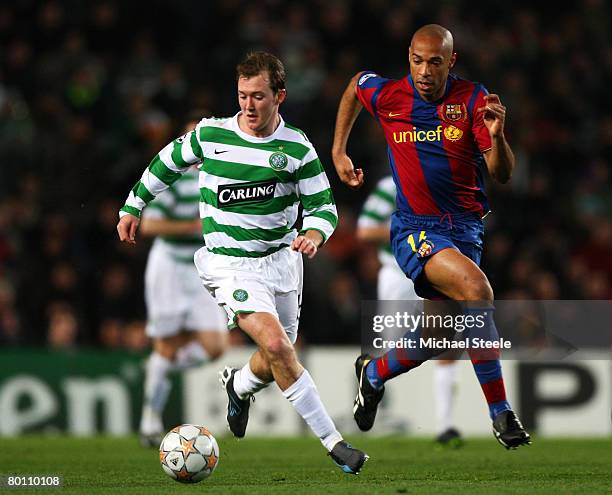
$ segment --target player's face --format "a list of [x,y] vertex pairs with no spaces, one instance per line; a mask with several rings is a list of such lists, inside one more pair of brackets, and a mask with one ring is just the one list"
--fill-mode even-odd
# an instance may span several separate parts
[[249,78],[245,77],[240,77],[238,81],[238,97],[239,103],[242,113],[239,119],[239,124],[242,130],[249,134],[258,137],[264,137],[273,133],[278,123],[278,109],[280,104],[285,100],[286,92],[284,89],[280,90],[275,94],[270,87],[269,81],[267,73],[261,73],[257,75]]
[[410,66],[410,70],[415,87],[422,98],[428,101],[435,101],[443,96],[449,72],[454,65],[456,58],[456,53],[451,53],[451,49],[445,49],[443,42],[437,38],[425,37],[414,37],[409,50]]

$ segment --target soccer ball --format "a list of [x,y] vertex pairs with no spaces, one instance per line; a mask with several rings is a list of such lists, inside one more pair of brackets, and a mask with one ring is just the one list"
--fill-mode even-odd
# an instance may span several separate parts
[[160,445],[160,461],[163,471],[171,478],[182,483],[196,483],[210,476],[217,466],[219,457],[219,447],[214,437],[205,427],[188,424],[184,424],[174,428],[166,434]]

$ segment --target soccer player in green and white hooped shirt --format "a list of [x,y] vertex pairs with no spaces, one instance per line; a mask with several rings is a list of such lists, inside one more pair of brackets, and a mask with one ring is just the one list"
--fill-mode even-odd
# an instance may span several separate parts
[[[230,325],[238,326],[254,340],[259,348],[241,370],[227,368],[220,374],[229,398],[227,419],[234,436],[241,437],[245,434],[251,396],[274,380],[284,395],[320,439],[334,461],[344,472],[357,474],[369,456],[344,441],[324,407],[311,376],[298,361],[293,345],[297,337],[302,285],[302,254],[312,258],[333,232],[337,222],[336,208],[327,177],[312,145],[301,131],[286,124],[279,114],[279,107],[286,97],[284,68],[280,60],[268,53],[255,52],[237,66],[237,84],[240,112],[230,119],[203,119],[195,129],[169,144],[155,157],[129,195],[117,226],[120,240],[133,244],[142,209],[191,165],[200,163],[200,214],[206,246],[197,252],[194,259],[204,285],[227,313]],[[303,226],[299,233],[293,228],[298,215],[298,203],[303,205]]]
[[[393,314],[393,301],[417,300],[422,299],[415,293],[414,284],[404,273],[397,263],[391,251],[390,238],[390,225],[391,217],[396,209],[396,198],[397,190],[392,176],[387,176],[379,180],[373,191],[366,200],[358,220],[357,231],[357,238],[363,241],[376,243],[378,247],[379,260],[381,265],[378,275],[377,286],[377,297],[380,302],[379,314]],[[445,355],[449,358],[438,359],[434,374],[434,393],[438,436],[435,440],[442,445],[458,446],[462,443],[460,435],[453,423],[453,402],[457,379],[457,361]]]

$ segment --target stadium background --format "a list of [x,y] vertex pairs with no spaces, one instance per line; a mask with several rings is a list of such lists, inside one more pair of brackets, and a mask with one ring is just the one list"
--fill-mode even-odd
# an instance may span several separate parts
[[[314,261],[307,261],[300,344],[305,353],[314,346],[358,345],[360,300],[374,298],[377,265],[376,250],[355,240],[355,219],[368,192],[388,170],[383,139],[373,120],[361,117],[350,145],[351,155],[366,171],[366,186],[356,194],[340,184],[331,164],[330,150],[336,107],[348,79],[360,69],[371,69],[390,77],[400,77],[407,72],[407,48],[414,29],[427,22],[439,22],[454,32],[458,60],[456,73],[482,82],[508,106],[507,134],[517,157],[516,173],[510,186],[487,186],[494,212],[488,217],[484,266],[499,299],[610,299],[612,295],[612,238],[610,176],[612,157],[612,103],[608,84],[612,81],[611,8],[604,0],[587,0],[550,9],[522,1],[495,5],[482,1],[286,1],[160,2],[99,2],[17,0],[0,5],[0,343],[0,386],[4,391],[0,409],[27,412],[34,404],[47,414],[4,424],[4,434],[48,428],[87,433],[65,419],[76,406],[63,397],[56,407],[42,401],[41,382],[59,396],[79,398],[84,389],[61,382],[66,375],[97,377],[94,363],[102,362],[100,374],[113,367],[134,381],[120,393],[111,383],[101,394],[111,398],[126,390],[137,418],[139,364],[148,345],[144,332],[143,271],[150,242],[141,237],[136,248],[120,245],[116,237],[117,211],[141,171],[162,146],[177,135],[186,115],[196,108],[223,117],[237,112],[234,67],[249,49],[266,49],[280,56],[287,66],[289,98],[280,110],[286,120],[305,130],[324,162],[338,203],[340,222],[337,232]],[[610,367],[595,364],[601,381],[598,411],[606,411],[609,427]],[[39,383],[15,388],[15,379],[35,377]],[[93,428],[113,432],[99,417]],[[231,337],[236,347],[245,343],[239,331]],[[30,398],[19,398],[19,389],[33,391]],[[114,432],[130,431],[135,419]]]

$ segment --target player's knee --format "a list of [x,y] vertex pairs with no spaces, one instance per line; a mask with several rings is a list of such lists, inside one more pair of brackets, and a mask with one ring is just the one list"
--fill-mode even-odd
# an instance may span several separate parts
[[483,277],[469,281],[465,284],[463,294],[463,299],[467,301],[482,301],[490,304],[493,302],[494,296],[493,291],[489,282],[486,277]]
[[293,347],[285,336],[276,336],[270,338],[266,343],[265,353],[270,362],[283,362],[290,361],[294,355]]

